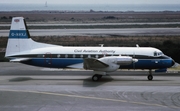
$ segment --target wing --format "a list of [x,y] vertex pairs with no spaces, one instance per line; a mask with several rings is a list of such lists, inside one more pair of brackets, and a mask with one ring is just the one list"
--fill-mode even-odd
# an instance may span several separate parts
[[85,68],[84,69],[100,68],[105,68],[109,66],[109,65],[97,59],[93,58],[88,58],[84,59],[84,62],[82,63],[75,64],[67,66],[67,67],[72,68],[76,68],[81,69]]
[[79,69],[83,69],[83,63],[77,63],[79,64],[75,64],[67,66],[67,67],[72,68]]
[[84,69],[88,69],[97,68],[104,68],[109,67],[109,65],[97,59],[93,58],[87,58],[85,59],[84,60],[84,64],[83,62],[84,68]]

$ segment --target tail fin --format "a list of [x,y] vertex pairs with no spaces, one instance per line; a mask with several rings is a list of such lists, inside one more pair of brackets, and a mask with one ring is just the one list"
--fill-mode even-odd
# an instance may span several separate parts
[[21,54],[25,52],[30,52],[31,49],[38,48],[54,46],[54,45],[45,44],[41,43],[38,43],[34,41],[30,38],[30,35],[26,25],[25,19],[22,17],[13,17],[11,24],[11,28],[10,29],[8,41],[6,51],[5,57],[9,57],[17,54],[17,55]]
[[29,31],[27,29],[26,23],[24,18],[22,17],[15,17],[12,19],[10,33],[9,34],[9,38],[18,39],[16,38],[21,39],[26,39],[30,38]]
[[11,56],[11,55],[20,53],[22,51],[28,50],[30,47],[29,41],[33,41],[30,39],[29,30],[28,32],[27,27],[25,21],[23,17],[13,17],[11,24],[11,28],[10,29],[8,41],[6,51],[5,57]]

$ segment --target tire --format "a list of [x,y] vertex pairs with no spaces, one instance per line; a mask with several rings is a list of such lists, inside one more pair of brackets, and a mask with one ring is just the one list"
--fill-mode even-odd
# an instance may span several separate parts
[[94,82],[101,80],[99,79],[103,76],[101,75],[96,74],[92,76],[92,81],[96,81]]
[[153,76],[151,75],[149,75],[147,76],[148,80],[153,80]]

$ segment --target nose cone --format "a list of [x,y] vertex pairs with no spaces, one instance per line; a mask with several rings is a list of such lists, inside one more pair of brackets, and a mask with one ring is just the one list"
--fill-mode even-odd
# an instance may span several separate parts
[[171,67],[172,65],[172,67],[175,66],[176,62],[172,59]]
[[164,58],[165,58],[169,61],[168,64],[169,69],[171,67],[175,67],[176,63],[171,57],[165,55]]

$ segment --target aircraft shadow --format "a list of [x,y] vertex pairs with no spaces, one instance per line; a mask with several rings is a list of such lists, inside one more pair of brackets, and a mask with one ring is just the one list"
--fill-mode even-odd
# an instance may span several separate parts
[[41,80],[45,80],[43,81],[52,80],[52,81],[55,80],[54,81],[58,80],[61,81],[74,80],[83,80],[81,79],[55,79],[56,78],[52,79],[42,79],[44,78],[40,79],[36,79],[29,77],[17,77],[15,78],[9,79],[9,82],[19,82],[33,80],[38,80],[36,81]]
[[17,78],[13,78],[8,81],[11,82],[17,82],[26,81],[33,80],[33,78],[29,77],[15,77]]
[[44,78],[40,79],[36,79],[29,77],[18,77],[10,79],[9,78],[9,82],[21,82],[33,80],[38,80],[36,81],[40,80],[47,81],[45,80],[50,80],[54,81],[52,80],[56,81],[54,80],[62,81],[66,81],[71,80],[69,81],[76,80],[83,81],[83,87],[97,87],[104,84],[108,82],[110,82],[114,80],[112,77],[108,76],[105,76],[100,79],[100,80],[96,82],[92,81],[91,77],[89,77],[86,79],[54,79],[56,78],[50,79],[42,79]]
[[121,82],[131,81],[131,82],[135,81],[133,82],[144,82],[142,81],[146,82],[163,81],[172,81],[170,80],[161,80],[154,78],[154,80],[150,81],[145,78],[143,80],[142,78],[140,79],[124,78],[114,78],[116,77],[112,78],[111,76],[107,75],[108,76],[103,76],[100,80],[96,82],[92,81],[92,77],[89,77],[85,79],[62,79],[50,78],[51,79],[44,78],[44,80],[42,76],[42,79],[37,79],[29,77],[18,77],[10,79],[9,78],[9,82],[21,82],[33,80],[38,80],[36,81],[40,80],[44,81],[48,80],[57,81],[55,80],[60,81],[68,81],[68,80],[72,81],[74,80],[74,81],[78,80],[79,81],[83,81],[83,87],[97,87],[109,82],[116,82],[116,81],[120,83],[121,85]]
[[156,79],[156,78],[151,81],[146,79],[147,78],[143,79],[131,79],[125,78],[127,79],[121,78],[123,79],[115,79],[112,81],[120,81],[118,82],[125,81],[133,81],[131,82],[135,81],[133,82],[139,82],[137,81],[141,82],[145,81],[143,82],[147,82],[150,81],[148,82],[159,81],[173,81],[171,80],[162,80]]

